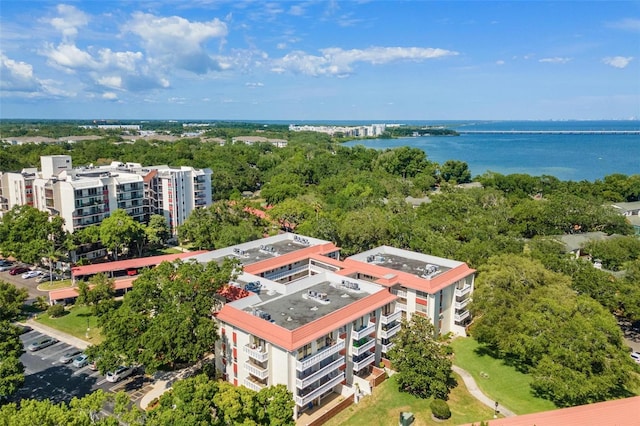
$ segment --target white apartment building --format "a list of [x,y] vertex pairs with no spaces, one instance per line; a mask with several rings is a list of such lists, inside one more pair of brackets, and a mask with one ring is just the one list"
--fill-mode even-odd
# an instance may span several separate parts
[[315,405],[321,405],[324,397],[332,393],[351,394],[373,366],[379,366],[393,346],[392,337],[400,331],[402,318],[420,315],[430,318],[439,333],[465,334],[465,327],[471,319],[467,308],[473,288],[475,272],[464,263],[385,246],[341,260],[338,246],[326,241],[287,233],[194,256],[198,262],[220,261],[229,256],[237,257],[243,265],[243,272],[233,285],[245,290],[243,297],[225,304],[216,314],[221,338],[216,349],[216,363],[225,380],[257,391],[269,385],[284,384],[293,394],[296,415]]
[[24,170],[20,173],[3,173],[0,177],[0,212],[9,210],[15,205],[28,204],[54,215],[59,215],[65,219],[65,228],[69,232],[99,223],[117,209],[123,209],[137,221],[146,222],[151,214],[163,214],[170,225],[173,233],[177,232],[177,227],[184,222],[194,208],[209,206],[212,202],[211,170],[186,167],[172,168],[166,165],[143,167],[139,164],[114,162],[107,166],[73,168],[71,157],[67,155],[41,156],[41,173],[34,169]]

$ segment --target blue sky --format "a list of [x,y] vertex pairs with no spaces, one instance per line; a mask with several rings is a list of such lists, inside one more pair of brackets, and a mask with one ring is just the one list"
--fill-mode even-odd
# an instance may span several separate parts
[[2,0],[0,7],[0,118],[312,120],[604,119],[640,118],[640,1],[312,1],[177,0],[173,1],[71,1],[67,2]]

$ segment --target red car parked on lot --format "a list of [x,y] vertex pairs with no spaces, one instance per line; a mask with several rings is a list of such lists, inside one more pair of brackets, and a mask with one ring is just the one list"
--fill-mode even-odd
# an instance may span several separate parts
[[9,274],[12,275],[16,275],[24,273],[30,270],[28,267],[24,266],[17,266],[9,270]]

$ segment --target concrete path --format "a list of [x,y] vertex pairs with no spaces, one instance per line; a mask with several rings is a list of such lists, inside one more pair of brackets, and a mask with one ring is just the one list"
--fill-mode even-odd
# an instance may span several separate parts
[[[468,390],[471,394],[473,396],[481,402],[492,409],[496,410],[496,402],[484,394],[479,388],[473,377],[465,370],[457,366],[453,365],[452,368],[454,372],[461,376]],[[503,416],[508,417],[515,416],[516,414],[499,404],[497,408],[498,412]]]

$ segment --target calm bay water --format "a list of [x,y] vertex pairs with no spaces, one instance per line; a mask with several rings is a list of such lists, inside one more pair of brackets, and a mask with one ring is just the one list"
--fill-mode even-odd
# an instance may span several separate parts
[[[429,160],[442,164],[448,160],[461,160],[468,164],[473,176],[490,171],[503,174],[524,173],[534,176],[551,175],[561,180],[583,180],[594,181],[616,173],[628,175],[640,174],[640,134],[462,134],[455,137],[424,137],[389,139],[373,139],[353,141],[344,144],[348,146],[362,145],[369,148],[382,149],[404,146],[419,148],[425,151]],[[640,130],[640,121],[554,121],[550,122],[530,121],[519,122],[509,121],[505,122],[443,122],[437,123],[405,122],[409,125],[430,124],[441,124],[458,131],[585,131]]]

